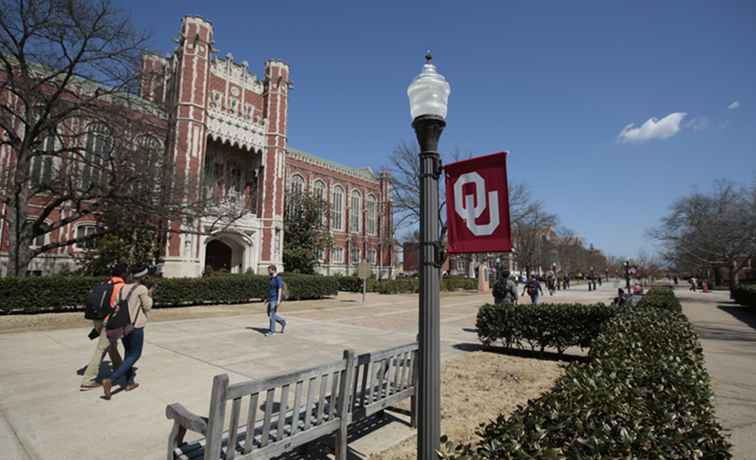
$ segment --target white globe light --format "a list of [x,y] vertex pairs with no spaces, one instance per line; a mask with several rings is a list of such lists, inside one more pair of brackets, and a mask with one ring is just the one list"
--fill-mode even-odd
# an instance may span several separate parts
[[450,91],[450,86],[443,75],[438,72],[436,67],[431,61],[432,57],[429,51],[426,55],[427,62],[423,67],[422,72],[415,78],[409,86],[407,92],[410,102],[410,107],[411,115],[413,120],[421,116],[436,116],[445,120],[447,114],[448,98]]

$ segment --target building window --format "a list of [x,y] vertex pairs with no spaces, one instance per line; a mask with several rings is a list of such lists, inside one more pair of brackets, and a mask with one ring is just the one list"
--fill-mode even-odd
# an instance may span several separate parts
[[323,262],[324,260],[324,254],[325,252],[323,248],[319,248],[316,253],[317,260],[320,262]]
[[361,196],[359,192],[353,191],[352,193],[350,207],[350,228],[351,232],[356,233],[360,233],[361,201]]
[[[48,238],[50,231],[50,226],[44,222],[40,224],[40,229],[43,233],[35,237],[32,241],[31,248],[38,248],[43,246],[48,243]],[[26,225],[33,225],[34,220],[28,220]]]
[[372,248],[371,247],[368,251],[368,262],[372,265],[376,265],[377,261],[377,253],[376,249]]
[[88,189],[94,185],[100,184],[106,180],[110,162],[113,143],[110,129],[104,123],[93,123],[89,125],[86,140],[85,162],[83,166],[82,185],[84,189]]
[[304,188],[305,181],[303,177],[297,174],[296,174],[291,177],[290,184],[290,190],[292,194],[303,194],[305,186]]
[[30,178],[31,185],[35,187],[42,185],[49,184],[53,176],[53,169],[55,154],[60,145],[56,130],[51,129],[43,141],[39,153],[33,157],[31,165]]
[[344,248],[340,247],[334,247],[332,250],[332,263],[338,264],[342,264],[344,261]]
[[274,253],[276,257],[280,255],[281,251],[281,231],[280,227],[275,229],[274,248]]
[[322,216],[322,222],[323,226],[327,226],[327,217],[326,213],[327,207],[327,203],[325,189],[326,187],[324,182],[320,180],[315,180],[313,187],[314,196],[320,200]]
[[345,203],[344,196],[344,192],[341,186],[335,186],[333,190],[332,206],[331,210],[332,216],[332,227],[334,230],[343,231],[344,229],[344,218],[343,220],[344,212],[344,207]]
[[351,263],[355,265],[359,263],[361,259],[360,254],[360,248],[355,245],[353,245],[351,249],[350,255],[351,257]]
[[[87,237],[96,233],[97,229],[96,225],[79,225],[76,229],[76,239]],[[88,250],[96,248],[96,239],[90,239],[85,241],[76,243],[75,246],[78,249],[83,249]]]
[[366,221],[367,229],[367,233],[371,235],[377,235],[377,205],[375,197],[371,194],[372,195],[368,195],[366,203],[367,213],[367,223]]

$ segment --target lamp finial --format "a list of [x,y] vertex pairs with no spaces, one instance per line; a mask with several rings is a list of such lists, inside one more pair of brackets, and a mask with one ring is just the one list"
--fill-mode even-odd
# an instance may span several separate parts
[[430,49],[429,48],[426,52],[425,57],[428,64],[430,64],[432,60],[432,54]]

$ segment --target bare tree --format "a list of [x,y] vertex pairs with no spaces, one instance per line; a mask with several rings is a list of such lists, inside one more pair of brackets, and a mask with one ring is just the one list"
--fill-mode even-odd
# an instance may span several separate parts
[[736,286],[738,273],[747,265],[750,258],[756,254],[756,186],[741,187],[731,182],[722,180],[715,183],[713,190],[709,193],[695,192],[676,201],[658,226],[649,233],[664,245],[665,255],[670,262],[678,264],[683,263],[690,267],[709,268],[716,272],[721,269],[727,270],[729,277],[729,285],[731,289]]
[[[196,217],[209,215],[219,226],[226,225],[242,212],[236,203],[223,203],[212,208],[205,206],[198,177],[186,177],[174,167],[164,148],[169,143],[164,112],[132,94],[140,82],[139,67],[147,36],[134,29],[129,18],[105,0],[0,0],[0,201],[4,206],[3,221],[7,222],[10,246],[9,275],[24,275],[32,258],[54,249],[93,240],[119,226],[128,225],[153,226],[162,236],[169,228],[167,221],[194,223]],[[61,230],[87,216],[99,220],[106,210],[117,215],[87,234],[67,235]],[[33,244],[54,231],[59,236],[54,240]]]
[[546,211],[542,201],[533,201],[526,206],[526,210],[512,229],[513,237],[516,247],[516,259],[520,267],[524,267],[528,274],[537,267],[548,265],[548,252],[547,247],[558,222],[558,217]]

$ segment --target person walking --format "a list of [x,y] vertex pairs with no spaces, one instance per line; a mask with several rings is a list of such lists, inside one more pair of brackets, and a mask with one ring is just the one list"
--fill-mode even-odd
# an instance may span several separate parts
[[[92,319],[93,325],[93,331],[89,337],[95,337],[99,336],[95,350],[85,370],[80,387],[80,391],[87,391],[99,387],[100,383],[97,380],[102,361],[106,352],[109,354],[113,369],[117,368],[123,363],[116,344],[112,345],[104,330],[104,316],[101,318]],[[111,276],[106,283],[113,288],[108,302],[111,309],[114,307],[121,289],[126,284],[124,280],[128,273],[128,268],[126,264],[122,263],[118,263],[113,268],[111,272]]]
[[110,376],[102,381],[104,393],[104,399],[110,400],[112,393],[112,384],[126,377],[125,391],[132,391],[140,385],[135,382],[134,364],[141,358],[144,341],[144,328],[149,318],[148,314],[153,305],[154,286],[148,287],[143,283],[149,272],[147,266],[138,266],[132,273],[132,283],[124,285],[120,291],[116,310],[109,317],[106,324],[106,332],[113,345],[120,339],[125,349],[123,362]]
[[268,299],[267,312],[269,319],[269,331],[264,335],[271,336],[275,334],[276,323],[281,324],[281,334],[284,333],[286,325],[286,320],[277,313],[281,303],[283,295],[284,282],[277,273],[277,268],[274,264],[268,265],[268,272],[270,277]]
[[531,278],[527,282],[521,295],[523,295],[527,292],[531,299],[531,304],[537,304],[540,295],[543,294],[543,290],[538,280],[535,276],[531,276]]
[[556,289],[556,279],[555,275],[553,271],[549,271],[547,274],[546,278],[547,288],[549,292],[550,296],[553,296]]
[[494,300],[494,304],[516,304],[518,299],[517,287],[515,283],[511,278],[509,270],[504,270],[500,272],[500,276],[496,282],[493,290],[495,299]]

